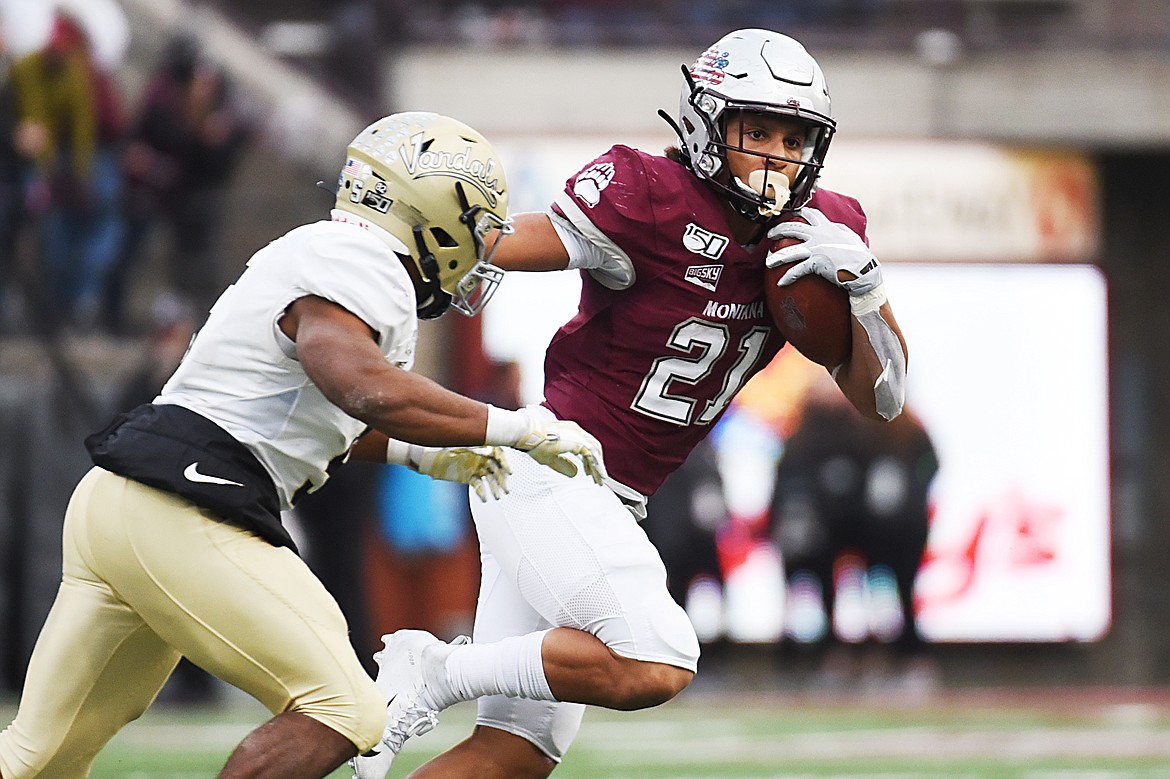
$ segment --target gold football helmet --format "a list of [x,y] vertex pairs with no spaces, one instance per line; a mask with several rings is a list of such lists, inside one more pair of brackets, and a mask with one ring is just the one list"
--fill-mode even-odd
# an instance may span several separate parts
[[514,230],[507,214],[508,195],[503,167],[493,148],[479,132],[452,118],[429,112],[405,112],[383,117],[360,132],[347,148],[347,159],[338,179],[336,208],[356,215],[394,235],[409,249],[409,258],[417,270],[418,316],[427,319],[440,315],[449,305],[471,317],[484,308],[504,273],[490,263],[499,240],[487,252],[484,238],[494,229],[506,235]]

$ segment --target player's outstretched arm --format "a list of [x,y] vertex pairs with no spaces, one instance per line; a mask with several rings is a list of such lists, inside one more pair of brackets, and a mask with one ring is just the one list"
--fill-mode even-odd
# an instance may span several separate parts
[[375,333],[364,321],[341,306],[319,297],[307,296],[294,301],[281,321],[282,330],[296,342],[297,356],[305,372],[328,400],[349,414],[391,437],[427,446],[483,445],[488,413],[486,405],[448,390],[433,381],[390,364],[377,346]]
[[[493,264],[509,271],[540,271],[563,270],[569,265],[569,255],[546,213],[528,212],[513,216],[514,232],[501,242],[499,248],[493,256]],[[497,239],[499,235],[492,235],[489,240]]]
[[[430,447],[510,446],[526,451],[543,464],[567,474],[576,467],[563,456],[568,454],[579,458],[590,476],[600,482],[605,474],[599,443],[571,421],[548,423],[524,410],[514,411],[496,408],[455,393],[422,376],[401,369],[387,362],[376,344],[374,332],[361,319],[335,303],[309,295],[294,302],[281,322],[282,331],[296,342],[298,358],[309,377],[331,403],[390,438]],[[428,460],[432,469],[440,469],[440,460]]]

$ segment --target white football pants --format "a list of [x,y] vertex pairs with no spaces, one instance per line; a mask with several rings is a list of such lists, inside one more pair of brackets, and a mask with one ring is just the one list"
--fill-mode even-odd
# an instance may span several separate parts
[[[482,578],[474,630],[474,643],[485,643],[559,626],[591,632],[616,653],[632,659],[664,663],[695,671],[699,654],[698,640],[685,612],[669,595],[666,585],[666,571],[658,553],[628,509],[609,488],[595,484],[583,471],[571,479],[539,464],[523,453],[508,451],[510,493],[486,503],[471,495],[472,512],[481,545]],[[577,733],[584,711],[583,705],[492,696],[479,699],[477,723],[522,736],[558,762]]]

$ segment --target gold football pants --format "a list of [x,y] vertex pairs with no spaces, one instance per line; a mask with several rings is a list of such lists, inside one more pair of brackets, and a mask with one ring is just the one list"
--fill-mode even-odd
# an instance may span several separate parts
[[63,525],[63,581],[32,655],[17,717],[0,736],[0,774],[6,779],[40,776],[67,779],[86,776],[96,755],[122,726],[138,717],[155,698],[181,656],[252,695],[274,713],[297,710],[346,736],[363,752],[378,742],[384,726],[385,701],[353,652],[342,613],[332,597],[292,550],[273,546],[244,531],[216,521],[184,499],[94,467],[75,488]]

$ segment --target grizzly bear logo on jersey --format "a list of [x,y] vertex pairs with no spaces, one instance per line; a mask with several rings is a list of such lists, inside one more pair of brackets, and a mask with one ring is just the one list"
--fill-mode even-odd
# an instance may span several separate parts
[[576,179],[573,186],[573,194],[591,208],[597,205],[600,201],[601,192],[613,181],[615,170],[613,163],[606,162],[596,164],[583,171]]

